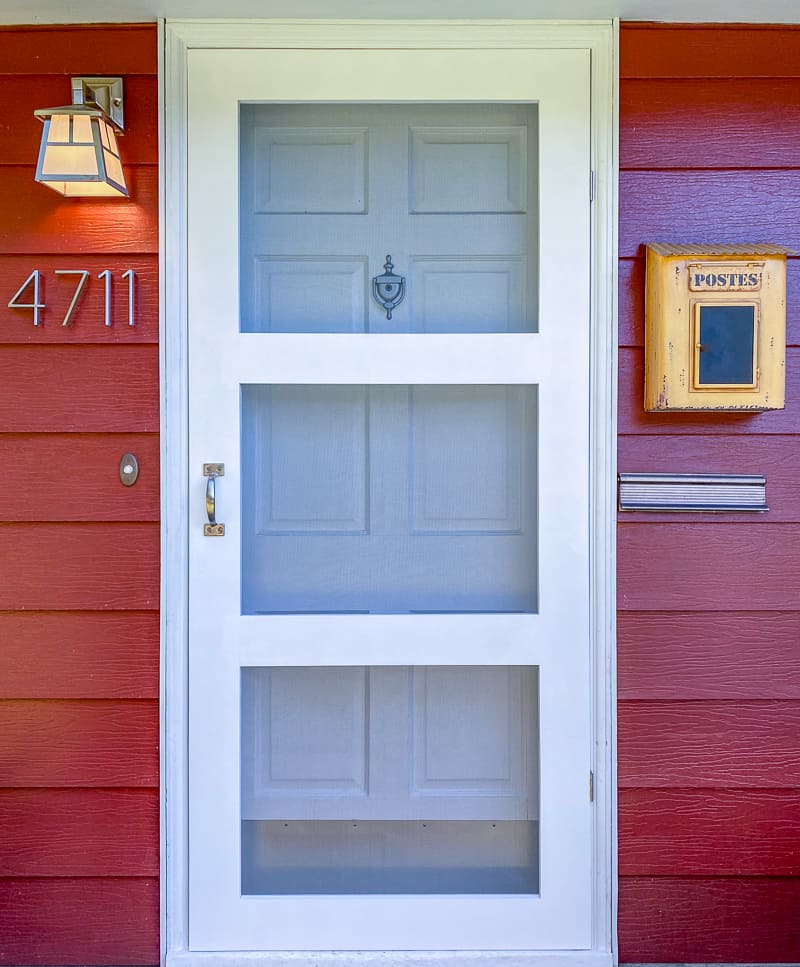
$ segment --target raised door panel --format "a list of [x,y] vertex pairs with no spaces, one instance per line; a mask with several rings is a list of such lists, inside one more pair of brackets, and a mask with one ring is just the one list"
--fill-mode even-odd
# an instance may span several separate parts
[[[526,276],[528,272],[524,256],[473,255],[457,257],[412,256],[409,260],[408,275],[411,309],[416,330],[422,332],[456,331],[461,332],[517,332],[525,330],[527,322]],[[454,305],[459,307],[457,315],[453,312]]]
[[252,267],[251,318],[257,331],[303,332],[363,332],[366,328],[367,259],[360,258],[292,256],[288,257],[256,256]]
[[319,214],[324,213],[362,213],[366,211],[367,187],[367,130],[363,128],[289,128],[258,125],[254,128],[253,207],[253,214],[282,213]]
[[410,212],[415,213],[498,213],[502,212],[525,213],[527,205],[527,131],[525,127],[475,126],[462,125],[455,127],[431,127],[411,126],[410,131]]

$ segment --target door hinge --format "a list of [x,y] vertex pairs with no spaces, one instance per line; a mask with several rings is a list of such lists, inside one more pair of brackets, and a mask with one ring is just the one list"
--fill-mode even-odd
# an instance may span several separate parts
[[593,202],[595,200],[596,188],[596,178],[595,171],[591,169],[590,174],[590,202]]
[[594,802],[594,778],[593,771],[590,770],[589,777],[589,798],[590,802]]

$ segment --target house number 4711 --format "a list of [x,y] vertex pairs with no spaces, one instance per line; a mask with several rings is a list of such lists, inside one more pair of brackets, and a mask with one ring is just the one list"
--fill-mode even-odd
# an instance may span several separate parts
[[[33,326],[42,326],[42,314],[46,307],[43,298],[43,283],[41,271],[35,268],[8,302],[8,308],[33,310]],[[61,324],[64,328],[70,326],[77,307],[80,302],[91,275],[89,270],[55,269],[54,274],[60,277],[75,277],[76,281],[74,292]],[[127,286],[128,326],[135,327],[135,273],[133,269],[129,269],[121,274],[121,279]],[[104,270],[96,277],[104,283],[104,325],[109,328],[112,324],[111,306],[112,292],[112,270]],[[32,301],[23,301],[23,299],[32,299]]]

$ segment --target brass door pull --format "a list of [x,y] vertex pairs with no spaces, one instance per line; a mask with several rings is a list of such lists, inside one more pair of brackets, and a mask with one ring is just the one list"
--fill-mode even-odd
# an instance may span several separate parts
[[225,525],[216,521],[216,478],[224,475],[224,464],[214,463],[204,463],[203,468],[203,475],[208,478],[206,488],[206,510],[208,521],[204,526],[203,534],[207,537],[221,537],[225,535]]

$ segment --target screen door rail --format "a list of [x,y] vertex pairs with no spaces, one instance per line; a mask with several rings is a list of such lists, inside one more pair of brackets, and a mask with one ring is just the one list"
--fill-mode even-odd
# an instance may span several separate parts
[[445,383],[518,383],[537,384],[552,376],[553,359],[570,358],[567,344],[558,347],[559,339],[539,334],[470,334],[450,335],[428,334],[255,334],[245,333],[231,339],[223,364],[241,383],[399,383],[418,382]]

